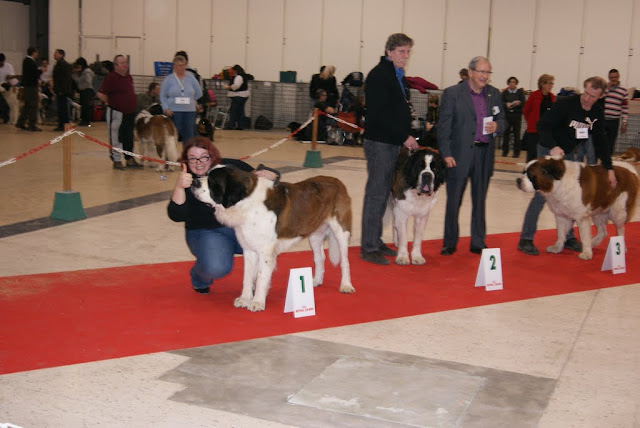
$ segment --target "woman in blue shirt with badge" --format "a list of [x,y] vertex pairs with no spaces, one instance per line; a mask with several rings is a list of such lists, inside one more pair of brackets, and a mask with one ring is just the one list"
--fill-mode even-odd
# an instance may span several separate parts
[[186,71],[187,65],[187,61],[185,57],[181,56],[176,56],[173,61],[173,73],[165,77],[162,85],[160,97],[163,110],[166,116],[171,117],[179,133],[181,142],[189,141],[196,133],[196,108],[197,104],[196,100],[202,96],[202,90],[198,82],[194,76]]

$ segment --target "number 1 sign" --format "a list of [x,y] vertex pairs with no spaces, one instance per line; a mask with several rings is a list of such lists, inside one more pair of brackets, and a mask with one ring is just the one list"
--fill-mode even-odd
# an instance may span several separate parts
[[501,259],[500,248],[495,248],[489,249],[485,248],[482,252],[475,283],[475,287],[483,287],[484,285],[486,291],[500,290],[503,289]]
[[293,312],[295,318],[315,315],[315,308],[314,291],[311,267],[291,269],[289,279],[285,303],[284,312]]

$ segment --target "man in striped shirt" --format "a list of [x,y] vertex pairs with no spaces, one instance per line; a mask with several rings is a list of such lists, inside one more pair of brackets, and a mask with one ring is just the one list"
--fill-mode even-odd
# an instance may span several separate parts
[[[613,155],[615,148],[615,144],[619,128],[621,133],[626,133],[628,116],[628,96],[627,89],[620,85],[620,75],[618,69],[611,69],[608,74],[609,80],[607,88],[605,92],[604,104],[605,110],[605,125],[604,129],[607,143],[607,148]],[[622,124],[619,123],[622,118]],[[600,155],[597,156],[602,159]]]

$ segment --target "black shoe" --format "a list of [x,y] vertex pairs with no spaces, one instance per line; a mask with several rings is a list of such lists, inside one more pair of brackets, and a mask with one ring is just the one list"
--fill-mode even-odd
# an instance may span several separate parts
[[538,249],[534,245],[532,240],[521,239],[518,244],[518,250],[519,250],[528,255],[539,255],[539,253]]
[[141,164],[135,161],[135,159],[131,158],[126,161],[126,167],[131,168],[144,168],[144,165]]
[[27,127],[23,125],[18,124],[14,125],[16,126],[16,128],[23,130],[27,130]]
[[204,288],[194,288],[194,290],[196,293],[205,294],[210,294],[210,287],[206,287]]
[[507,157],[508,156],[508,152],[503,152],[502,155],[502,157]]
[[63,132],[64,130],[64,128],[62,127],[59,127],[55,128],[51,131],[58,132]]
[[564,248],[567,249],[577,252],[582,252],[582,244],[574,237],[567,239],[564,244]]
[[120,170],[125,170],[126,168],[125,164],[124,166],[120,161],[114,161],[113,164],[113,169]]
[[474,253],[475,254],[481,254],[484,248],[476,247],[470,247],[470,252]]
[[362,252],[361,251],[360,256],[362,260],[371,263],[381,265],[389,265],[390,261],[383,256],[380,252],[376,251],[374,252]]
[[456,248],[454,247],[442,247],[441,252],[440,254],[443,255],[448,256],[453,254],[456,252]]
[[386,256],[394,257],[397,256],[397,251],[392,249],[385,244],[383,244],[379,247],[378,251],[381,255]]
[[512,157],[515,158],[519,158],[520,156],[520,154],[518,153],[516,154],[515,152]]
[[35,132],[40,132],[43,130],[37,127],[30,127],[29,126],[28,131]]

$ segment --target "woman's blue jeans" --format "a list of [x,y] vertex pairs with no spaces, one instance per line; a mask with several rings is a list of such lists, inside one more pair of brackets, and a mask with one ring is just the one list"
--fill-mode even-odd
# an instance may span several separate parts
[[190,272],[191,280],[194,289],[208,288],[214,280],[228,275],[233,267],[234,254],[242,254],[242,248],[238,242],[233,229],[226,227],[212,229],[204,229],[186,230],[186,242],[192,254],[196,257],[196,261]]

